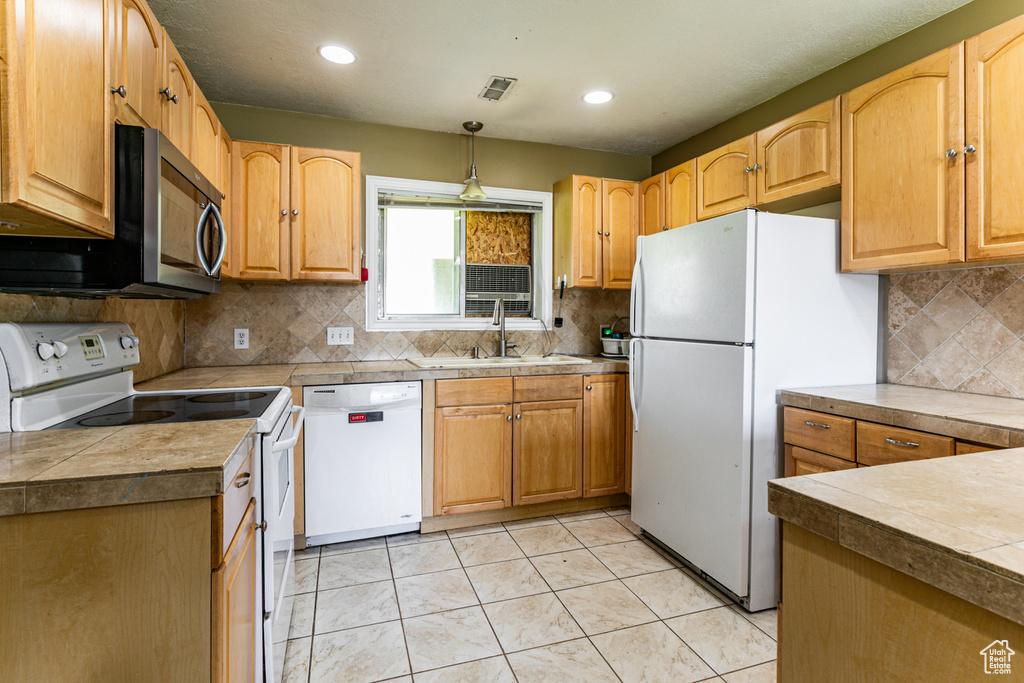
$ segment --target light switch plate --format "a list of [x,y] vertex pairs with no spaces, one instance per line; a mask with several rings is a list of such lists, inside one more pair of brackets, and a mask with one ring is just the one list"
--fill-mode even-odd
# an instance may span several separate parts
[[327,345],[350,345],[354,344],[354,331],[353,327],[327,327]]
[[249,349],[249,332],[248,328],[236,328],[234,331],[234,349]]

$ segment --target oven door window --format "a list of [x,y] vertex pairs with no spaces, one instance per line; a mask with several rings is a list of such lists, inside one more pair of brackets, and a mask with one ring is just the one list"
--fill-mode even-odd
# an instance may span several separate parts
[[280,518],[284,514],[290,486],[290,480],[289,463],[291,451],[285,451],[280,454],[277,466],[278,472],[277,477],[277,485],[278,507],[277,514]]
[[[201,216],[208,198],[202,193],[165,159],[161,158],[160,237],[160,258],[162,264],[192,273],[203,274],[196,248],[196,234]],[[208,261],[212,262],[219,251],[219,233],[211,215],[204,232],[204,249]]]

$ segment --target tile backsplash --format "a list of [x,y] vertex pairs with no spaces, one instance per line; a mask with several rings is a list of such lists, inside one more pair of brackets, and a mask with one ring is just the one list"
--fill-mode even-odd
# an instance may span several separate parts
[[895,383],[1001,396],[1024,397],[1024,266],[1006,266],[890,275],[888,314],[888,380]]
[[[493,353],[498,339],[497,330],[463,331],[437,330],[418,332],[369,332],[365,330],[365,285],[359,284],[256,283],[224,281],[221,293],[186,302],[185,311],[186,367],[233,365],[403,359],[436,356],[466,356],[473,346],[480,346],[485,354]],[[562,310],[563,328],[549,330],[550,344],[542,332],[509,331],[506,338],[519,345],[515,351],[524,355],[545,353],[599,354],[599,327],[629,314],[629,291],[566,290]],[[354,327],[354,345],[326,346],[326,327]],[[232,337],[234,328],[249,328],[249,350],[233,350]]]
[[141,363],[133,368],[135,381],[142,381],[182,368],[184,360],[184,302],[177,300],[152,300],[111,298],[101,299],[83,299],[55,296],[36,296],[0,293],[0,322],[79,322],[118,321],[127,323],[140,340]]

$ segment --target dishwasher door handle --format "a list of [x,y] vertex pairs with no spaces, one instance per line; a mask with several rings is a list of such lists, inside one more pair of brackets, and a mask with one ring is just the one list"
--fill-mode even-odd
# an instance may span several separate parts
[[294,447],[300,437],[305,415],[305,408],[302,406],[292,406],[290,413],[298,415],[293,426],[293,432],[290,438],[278,441],[274,443],[271,450],[276,453],[290,449]]

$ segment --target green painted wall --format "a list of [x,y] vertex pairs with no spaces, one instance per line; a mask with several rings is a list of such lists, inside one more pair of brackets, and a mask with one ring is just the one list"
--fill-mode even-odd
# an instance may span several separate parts
[[[470,165],[470,138],[468,134],[444,133],[283,111],[215,103],[214,108],[220,120],[233,139],[326,148],[361,152],[363,174],[457,183],[465,181]],[[641,180],[651,175],[651,157],[482,137],[478,137],[476,143],[476,161],[481,185],[550,192],[553,184],[571,174],[579,174],[628,180]]]
[[658,173],[758,130],[825,100],[834,97],[944,48],[980,33],[1024,13],[1024,3],[1019,0],[976,0],[861,55],[656,155],[652,162],[652,173]]

